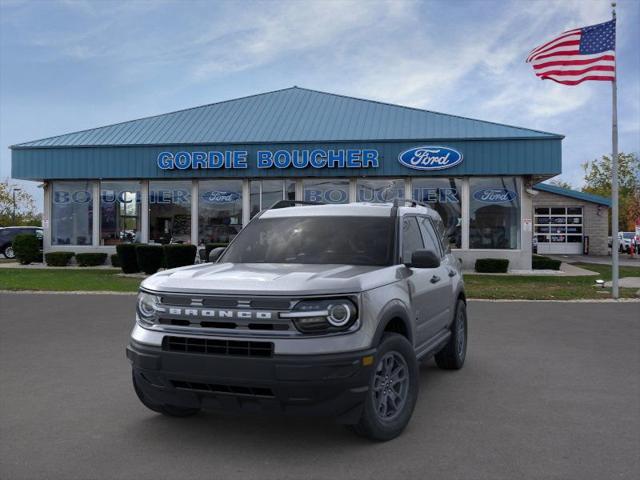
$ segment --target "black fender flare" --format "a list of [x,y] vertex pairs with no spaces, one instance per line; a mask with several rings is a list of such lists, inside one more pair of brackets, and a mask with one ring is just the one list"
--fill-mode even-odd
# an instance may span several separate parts
[[396,318],[400,319],[404,324],[409,342],[413,345],[414,341],[414,330],[409,311],[405,304],[398,300],[393,300],[382,308],[379,318],[380,319],[373,338],[372,347],[379,345],[386,328],[390,321]]

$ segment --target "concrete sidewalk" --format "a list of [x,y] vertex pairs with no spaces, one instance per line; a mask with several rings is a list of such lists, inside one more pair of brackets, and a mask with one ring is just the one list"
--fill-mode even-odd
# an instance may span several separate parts
[[[611,265],[612,260],[610,256],[579,255],[544,254],[544,256],[558,260],[567,263],[591,263],[596,264]],[[640,267],[640,257],[638,256],[631,257],[627,254],[619,254],[619,266],[631,266]]]

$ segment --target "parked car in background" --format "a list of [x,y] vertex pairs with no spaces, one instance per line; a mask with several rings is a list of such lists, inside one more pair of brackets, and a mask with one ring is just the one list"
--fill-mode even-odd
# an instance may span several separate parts
[[16,236],[20,234],[34,234],[38,238],[40,245],[40,249],[42,250],[43,229],[39,227],[15,226],[0,228],[0,251],[6,258],[11,259],[15,258],[15,254],[13,248],[13,241]]
[[629,252],[631,244],[635,236],[635,232],[619,232],[619,246],[620,252]]

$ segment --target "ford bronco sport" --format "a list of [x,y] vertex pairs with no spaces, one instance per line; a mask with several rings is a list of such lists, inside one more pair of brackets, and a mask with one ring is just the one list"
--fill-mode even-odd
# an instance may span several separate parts
[[458,369],[464,365],[467,340],[466,305],[459,263],[450,253],[443,223],[436,211],[412,201],[391,204],[297,205],[305,202],[283,201],[257,215],[225,249],[212,250],[209,263],[159,272],[143,281],[137,301],[136,321],[126,353],[133,367],[133,385],[141,402],[151,410],[170,416],[195,415],[201,408],[239,411],[332,416],[358,433],[375,440],[388,440],[400,434],[412,415],[419,389],[418,361],[434,357],[439,368]]

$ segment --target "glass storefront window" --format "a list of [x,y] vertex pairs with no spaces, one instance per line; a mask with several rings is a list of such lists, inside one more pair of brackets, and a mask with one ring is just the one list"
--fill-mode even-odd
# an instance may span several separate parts
[[140,205],[141,199],[140,182],[102,182],[100,193],[100,241],[101,245],[114,245],[122,243],[140,242]]
[[199,182],[198,217],[199,226],[198,239],[199,244],[216,243],[229,243],[242,228],[242,180],[208,180]]
[[159,243],[163,244],[174,243],[189,243],[191,239],[191,181],[149,181],[149,243]]
[[[283,180],[254,180],[250,182],[250,206],[251,218],[262,210],[268,208],[277,202],[284,199],[285,193],[283,189],[285,187]],[[295,184],[294,186],[294,200],[295,198]]]
[[358,202],[386,203],[391,202],[396,199],[404,199],[405,195],[405,183],[403,179],[358,179],[356,183],[356,198]]
[[470,178],[470,207],[469,244],[471,249],[517,249],[520,242],[520,199],[517,181],[516,177],[496,177],[492,178]]
[[303,198],[305,201],[326,203],[341,204],[349,202],[349,179],[305,179],[303,182]]
[[290,179],[286,179],[288,180],[285,180],[285,189],[286,199],[291,200],[296,200],[296,184],[295,180]]
[[51,231],[51,245],[92,245],[93,219],[93,199],[91,182],[54,182],[52,190]]
[[444,223],[446,235],[448,237],[451,248],[461,248],[461,242],[462,232],[461,228],[462,222],[462,217],[461,201],[462,193],[462,180],[455,178],[418,178],[414,177],[412,181],[413,199],[428,204],[439,213]]

